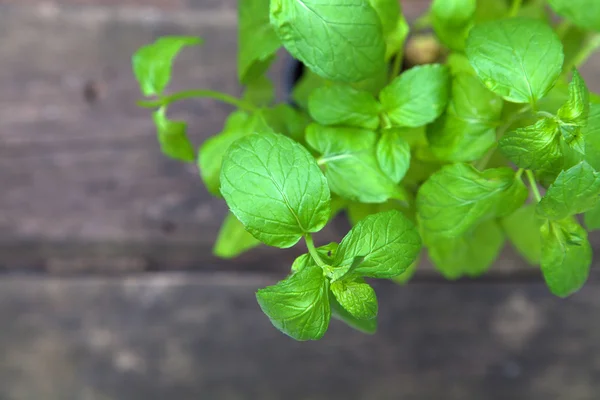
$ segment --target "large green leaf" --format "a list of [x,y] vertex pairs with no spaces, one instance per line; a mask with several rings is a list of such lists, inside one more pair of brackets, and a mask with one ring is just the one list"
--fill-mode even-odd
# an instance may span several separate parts
[[534,19],[524,18],[512,18],[483,23],[475,26],[470,32],[466,46],[466,54],[482,82],[491,90],[509,101],[519,103],[535,103],[544,96],[553,86],[562,70],[563,60],[562,45],[550,26],[543,22]]
[[355,82],[365,79],[385,68],[384,58],[386,49],[380,20],[376,11],[372,8],[367,0],[335,0],[326,2],[311,0],[271,0],[270,14],[273,27],[286,48],[291,54],[320,76],[334,81]]
[[345,125],[375,130],[379,125],[379,114],[381,111],[381,106],[377,101],[374,96],[367,92],[355,89],[350,86],[338,84],[318,88],[311,93],[308,104],[309,113],[316,122],[325,125]]
[[330,210],[330,192],[325,178],[310,153],[298,143],[280,134],[268,133],[261,133],[246,136],[236,141],[229,147],[224,157],[221,172],[221,192],[231,210],[251,234],[266,244],[283,248],[292,246],[305,234],[321,230],[329,220]]

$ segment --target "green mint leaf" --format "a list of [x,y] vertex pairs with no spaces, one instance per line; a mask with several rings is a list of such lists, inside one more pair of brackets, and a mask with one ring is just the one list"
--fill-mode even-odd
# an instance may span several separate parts
[[600,104],[590,104],[590,108],[587,126],[581,129],[581,135],[583,136],[585,144],[585,159],[595,170],[600,170]]
[[499,147],[503,155],[520,168],[553,172],[557,172],[561,170],[563,163],[560,136],[557,123],[553,119],[544,118],[532,125],[517,129],[504,135],[499,142]]
[[589,92],[584,80],[578,72],[574,69],[572,81],[569,85],[569,99],[558,111],[557,116],[560,120],[562,124],[574,125],[578,127],[586,126],[590,110],[589,97]]
[[227,118],[224,128],[222,132],[206,140],[199,149],[198,160],[198,167],[202,178],[206,186],[210,193],[216,196],[221,196],[220,189],[220,176],[223,157],[230,145],[237,140],[252,133],[263,126],[259,114],[251,115],[242,111],[235,111]]
[[196,37],[174,36],[162,36],[153,43],[142,47],[132,56],[132,66],[134,74],[140,86],[140,90],[144,96],[161,95],[171,79],[172,62],[183,47],[198,45],[202,43],[202,39]]
[[157,131],[157,135],[161,150],[165,155],[171,158],[187,162],[193,162],[195,159],[195,150],[186,133],[187,125],[184,121],[172,121],[166,118],[166,108],[161,108],[153,113],[153,118]]
[[265,76],[260,76],[248,83],[244,92],[243,100],[251,104],[258,106],[265,106],[271,104],[275,98],[275,89],[271,80]]
[[258,290],[256,294],[257,300],[262,310],[269,318],[274,326],[282,332],[299,341],[317,340],[323,337],[328,328],[331,316],[331,311],[329,299],[329,284],[320,267],[308,266],[275,285]]
[[400,182],[407,172],[410,165],[411,152],[410,145],[402,137],[402,129],[394,128],[383,130],[376,147],[376,154],[377,160],[382,171],[393,181],[397,183]]
[[549,187],[546,193],[539,203],[537,209],[538,214],[545,218],[555,220],[561,220],[575,214],[582,213],[591,209],[597,204],[600,199],[600,173],[596,172],[587,162],[583,161],[567,170],[560,173],[553,184]]
[[378,308],[377,298],[373,288],[368,284],[361,280],[351,281],[346,281],[342,280],[331,283],[330,289],[340,305],[346,310],[355,318],[359,320],[365,320],[377,318]]
[[[395,209],[369,216],[357,223],[343,239],[338,247],[333,264],[337,267],[348,268],[347,274],[351,276],[381,278],[391,278],[403,273],[417,257],[421,249],[421,239],[413,223]],[[363,257],[362,262],[349,270],[357,257]]]
[[291,247],[305,234],[320,231],[328,221],[330,213],[330,192],[325,178],[310,153],[298,143],[280,134],[268,133],[248,135],[234,142],[225,153],[221,170],[221,192],[231,210],[251,234],[266,244],[282,248]]
[[344,125],[374,130],[378,128],[379,124],[379,114],[381,111],[381,106],[377,101],[374,96],[367,92],[354,89],[350,86],[337,84],[339,85],[326,86],[318,88],[311,93],[308,103],[308,109],[310,114],[315,121],[323,125]]
[[335,81],[356,82],[367,78],[384,68],[385,44],[380,20],[376,12],[369,4],[368,0],[339,0],[324,2],[310,0],[271,0],[270,16],[273,27],[286,48],[291,54],[320,76]]
[[461,236],[448,238],[437,237],[427,241],[428,254],[437,270],[448,279],[456,279],[463,276],[476,277],[486,272],[497,258],[504,245],[505,239],[502,231],[495,220],[488,220],[476,226],[473,230],[469,231]]
[[470,32],[466,46],[466,53],[473,67],[484,84],[492,91],[509,101],[517,103],[535,103],[547,94],[556,81],[562,70],[563,60],[562,46],[558,38],[549,25],[541,21],[527,18],[513,18],[483,23],[475,26]]
[[276,52],[281,45],[279,40],[269,21],[269,8],[270,0],[243,0],[238,3],[238,18],[239,22],[238,39],[239,48],[238,57],[238,75],[240,82],[246,84],[263,75],[270,65],[274,58]]
[[349,200],[370,203],[380,203],[392,198],[402,198],[402,193],[398,185],[392,180],[380,169],[375,152],[377,136],[374,132],[358,128],[326,127],[312,123],[306,130],[306,140],[309,145],[322,155],[317,162],[324,167],[324,172],[332,192]]
[[587,211],[584,215],[584,219],[585,225],[588,231],[595,231],[600,229],[600,201],[595,207]]
[[402,13],[400,1],[395,0],[368,0],[377,13],[381,21],[383,30],[383,34],[386,44],[386,61],[394,55],[400,51],[409,32],[409,27],[407,22]]
[[578,26],[587,29],[600,31],[600,3],[595,0],[579,0],[575,1],[565,0],[548,0],[549,4],[556,13],[564,17]]
[[229,213],[223,223],[220,230],[215,244],[213,248],[213,254],[221,258],[227,259],[234,258],[247,251],[261,244],[262,243],[245,230],[244,226],[237,219],[232,213]]
[[352,328],[364,333],[372,335],[372,334],[376,333],[377,327],[377,318],[360,320],[354,317],[345,309],[338,302],[333,294],[329,294],[332,317],[343,322]]
[[496,143],[496,128],[499,124],[503,103],[501,99],[482,85],[475,76],[464,73],[458,73],[454,78],[452,84],[451,98],[446,111],[441,117],[427,127],[427,137],[432,151],[440,160],[460,162],[467,162],[479,159]]
[[310,118],[304,113],[294,108],[287,104],[281,103],[271,108],[263,109],[262,113],[268,125],[276,132],[282,133],[298,142],[303,142],[305,130],[310,122]]
[[442,168],[431,176],[420,188],[417,195],[418,220],[421,228],[427,236],[459,237],[463,235],[479,223],[488,219],[504,216],[511,213],[522,205],[528,196],[528,191],[520,178],[517,179],[513,170],[509,168],[490,169],[482,172],[467,164],[452,164]]
[[432,24],[435,32],[442,42],[451,49],[457,51],[462,51],[465,47],[465,42],[473,21],[477,4],[476,0],[434,0],[431,7]]
[[540,228],[543,221],[536,215],[536,204],[527,204],[501,220],[502,226],[510,241],[521,255],[532,265],[539,265],[541,254],[541,245]]
[[[338,244],[334,242],[329,243],[329,244],[315,248],[323,261],[328,264],[332,264],[334,256],[338,246]],[[296,258],[292,265],[291,270],[294,273],[299,271],[304,268],[308,266],[318,266],[314,260],[311,255],[307,253],[300,256]]]
[[432,64],[412,68],[393,80],[388,86],[383,89],[380,95],[380,100],[391,121],[397,126],[418,127],[434,121],[442,113],[448,100],[450,77],[447,67],[437,64]]
[[587,279],[592,259],[592,250],[585,230],[572,218],[560,221],[549,221],[541,227],[542,248],[541,267],[544,278],[551,292],[560,297],[566,297],[581,288]]

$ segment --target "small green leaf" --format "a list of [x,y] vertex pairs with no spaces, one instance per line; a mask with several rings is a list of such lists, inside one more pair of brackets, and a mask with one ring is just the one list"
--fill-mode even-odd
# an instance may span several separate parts
[[560,173],[553,184],[549,187],[546,193],[539,203],[537,209],[538,214],[545,218],[555,220],[561,220],[575,214],[582,213],[591,209],[597,204],[600,199],[600,173],[596,172],[587,162],[584,161],[571,168]]
[[517,103],[530,103],[534,104],[548,93],[556,81],[562,70],[563,60],[562,45],[550,26],[543,22],[533,19],[519,17],[488,22],[477,25],[470,31],[466,46],[466,53],[473,67],[484,84],[492,91],[509,101]]
[[162,36],[153,43],[139,48],[132,58],[132,65],[134,74],[139,84],[142,94],[146,96],[161,95],[171,79],[172,62],[183,47],[198,45],[202,43],[201,39],[196,37],[174,36]]
[[424,66],[414,67],[397,77],[386,87],[381,91],[380,100],[391,121],[397,126],[418,127],[434,121],[443,111],[447,103],[450,83],[448,68],[437,63]]
[[323,156],[317,162],[323,166],[331,191],[349,200],[370,203],[381,203],[391,198],[399,198],[403,196],[400,187],[381,170],[377,161],[375,148],[377,138],[374,132],[358,128],[326,127],[311,123],[306,130],[306,142]]
[[[413,223],[396,210],[391,210],[369,216],[357,223],[343,239],[338,247],[334,261],[334,267],[346,268],[349,275],[360,277],[389,278],[402,274],[417,257],[421,249],[421,241],[418,233]],[[362,262],[350,269],[356,257],[363,257]]]
[[499,142],[499,147],[504,156],[521,168],[553,172],[557,172],[561,170],[563,163],[560,137],[557,124],[553,119],[545,118],[538,121],[533,125],[517,129],[504,135]]
[[402,129],[392,128],[383,131],[376,147],[376,152],[377,160],[382,171],[393,181],[397,183],[400,182],[408,170],[411,156],[410,150],[410,146],[402,137]]
[[233,143],[228,149],[223,158],[221,173],[221,191],[230,209],[252,235],[266,244],[282,248],[291,247],[306,233],[317,232],[323,228],[329,219],[330,211],[330,194],[327,182],[310,153],[300,145],[291,139],[279,134],[267,133],[247,135]]
[[182,121],[172,121],[167,119],[165,108],[161,108],[153,113],[153,118],[157,131],[157,135],[161,150],[164,154],[171,158],[187,162],[193,162],[195,159],[195,150],[186,133],[187,127],[186,123]]
[[540,228],[542,224],[542,220],[536,215],[536,204],[528,204],[520,208],[510,215],[502,219],[502,226],[510,241],[521,255],[532,265],[539,265],[541,256],[541,245]]
[[501,99],[486,88],[472,75],[464,73],[457,73],[453,79],[451,99],[443,116],[427,127],[427,136],[432,151],[439,159],[447,161],[464,162],[473,161],[481,158],[496,142],[496,128],[499,124],[503,103]]
[[310,114],[315,121],[323,125],[344,125],[375,130],[379,125],[379,114],[381,111],[381,106],[377,101],[374,96],[367,92],[354,89],[350,86],[338,84],[339,85],[326,86],[315,89],[309,97],[308,108]]
[[417,197],[418,219],[421,228],[428,237],[434,236],[453,237],[461,236],[473,228],[479,223],[489,219],[507,215],[513,212],[523,204],[528,195],[528,191],[520,178],[516,178],[514,171],[509,168],[488,169],[482,172],[467,164],[452,164],[442,168],[431,176],[420,188]]
[[436,34],[444,44],[453,50],[458,51],[464,50],[465,42],[473,21],[476,9],[476,0],[434,0],[431,7],[432,23]]
[[340,280],[332,283],[330,287],[332,292],[339,304],[355,318],[361,320],[366,320],[376,318],[378,311],[378,305],[376,295],[374,289],[368,284],[363,281],[358,280],[354,281],[350,281]]
[[584,139],[585,145],[585,159],[595,170],[600,170],[600,104],[591,104],[587,126],[582,128],[581,133]]
[[360,320],[352,316],[348,311],[343,308],[332,294],[330,294],[329,298],[332,313],[332,317],[339,320],[343,322],[352,328],[364,333],[372,335],[372,334],[376,333],[377,327],[377,318],[362,320]]
[[331,315],[331,311],[329,299],[329,286],[328,281],[323,275],[321,268],[313,266],[308,266],[275,285],[258,290],[256,294],[257,300],[262,310],[269,318],[274,326],[282,332],[299,341],[312,340],[317,340],[323,337],[328,328]]
[[377,13],[381,21],[383,30],[383,34],[386,44],[386,60],[390,59],[393,55],[397,53],[402,49],[405,40],[409,32],[409,27],[403,14],[402,13],[400,1],[395,0],[368,0]]
[[225,219],[218,234],[217,240],[213,248],[213,254],[219,257],[226,259],[234,258],[247,251],[261,244],[262,243],[245,230],[244,226],[237,219],[232,213],[229,213]]
[[572,81],[569,85],[569,99],[558,111],[557,116],[560,120],[561,124],[574,125],[580,127],[584,127],[587,123],[590,109],[589,98],[589,92],[584,80],[578,72],[574,69]]
[[[338,244],[334,242],[329,243],[329,244],[315,248],[323,261],[328,264],[332,264],[334,256],[338,246]],[[300,256],[296,258],[292,265],[291,269],[292,273],[296,273],[307,266],[318,266],[314,260],[311,255],[307,253]]]
[[559,221],[549,221],[541,227],[542,246],[541,267],[545,280],[551,292],[560,297],[566,297],[581,288],[587,279],[592,259],[592,250],[585,230],[572,218]]
[[600,3],[596,0],[579,0],[575,1],[571,0],[548,0],[548,2],[554,11],[558,14],[566,18],[578,26],[588,29],[600,31]]
[[239,24],[238,39],[239,46],[238,59],[238,75],[240,82],[246,84],[263,75],[273,60],[276,52],[281,44],[270,23],[269,18],[269,8],[270,0],[244,0],[238,2],[238,20]]
[[226,120],[224,128],[222,132],[206,140],[199,149],[198,160],[198,167],[202,178],[206,186],[210,193],[216,196],[221,196],[220,189],[220,178],[221,166],[224,154],[232,143],[239,139],[252,133],[261,126],[260,116],[256,115],[251,115],[242,111],[234,111]]
[[271,80],[265,76],[260,76],[248,83],[244,92],[243,100],[251,104],[258,106],[265,106],[270,104],[274,101],[275,95],[275,89]]
[[356,82],[367,78],[384,68],[385,44],[380,20],[376,12],[369,4],[368,0],[339,0],[324,2],[319,2],[312,0],[271,0],[270,16],[273,27],[286,48],[291,54],[320,76],[334,81],[349,82]]
[[448,238],[437,237],[427,242],[428,253],[437,270],[448,279],[456,279],[464,275],[471,277],[476,277],[486,272],[497,258],[504,245],[505,239],[502,231],[494,220],[489,220],[480,224],[470,231],[461,236]]

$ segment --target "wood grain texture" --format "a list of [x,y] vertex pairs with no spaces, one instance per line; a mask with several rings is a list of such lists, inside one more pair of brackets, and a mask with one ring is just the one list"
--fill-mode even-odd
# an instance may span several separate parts
[[145,274],[143,278],[117,280],[93,278],[73,279],[4,278],[0,283],[0,395],[3,400],[122,400],[186,399],[251,400],[389,400],[473,399],[500,400],[595,400],[600,390],[600,324],[595,316],[600,312],[599,286],[591,285],[566,301],[553,298],[541,284],[426,284],[398,287],[388,283],[375,285],[380,301],[380,330],[375,336],[361,335],[336,322],[321,342],[295,342],[274,330],[253,299],[256,288],[275,282],[273,278],[257,275],[209,274]]

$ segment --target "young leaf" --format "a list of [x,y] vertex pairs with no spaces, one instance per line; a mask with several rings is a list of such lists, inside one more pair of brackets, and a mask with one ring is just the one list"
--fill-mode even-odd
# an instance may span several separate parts
[[331,315],[331,311],[329,299],[329,286],[327,278],[323,274],[321,268],[314,266],[308,266],[275,285],[257,290],[256,297],[262,310],[269,318],[274,326],[282,332],[299,341],[312,340],[317,340],[323,337],[328,328]]
[[559,297],[566,297],[581,288],[587,279],[592,259],[592,250],[587,237],[587,232],[572,218],[560,221],[549,221],[541,227],[542,246],[541,267],[544,278],[551,292]]
[[213,248],[213,254],[224,259],[228,259],[236,257],[248,250],[249,250],[261,244],[262,243],[245,230],[244,226],[237,219],[232,213],[229,213],[225,219],[218,234],[217,240]]
[[575,1],[571,0],[548,0],[548,2],[555,12],[571,21],[576,25],[584,28],[593,30],[600,31],[600,3],[596,0],[579,0]]
[[472,24],[476,9],[476,0],[434,0],[431,7],[432,24],[436,34],[444,44],[454,51],[463,51],[465,46],[465,41]]
[[368,284],[360,280],[352,281],[338,280],[330,284],[331,291],[341,306],[346,310],[355,318],[359,320],[366,320],[376,318],[378,311],[378,305],[376,295],[374,289]]
[[536,214],[536,204],[527,204],[501,220],[502,226],[510,241],[521,255],[532,265],[539,265],[541,254],[541,247],[540,228],[543,222]]
[[[329,243],[329,244],[316,248],[317,252],[323,261],[329,265],[333,263],[333,259],[338,246],[338,244],[334,242]],[[307,266],[317,266],[315,261],[310,254],[306,253],[296,258],[292,265],[291,269],[292,273],[296,273]]]
[[597,204],[600,199],[600,173],[596,172],[587,162],[584,161],[571,168],[560,173],[553,184],[549,187],[546,193],[539,203],[537,209],[538,214],[545,218],[553,220],[561,220],[573,215],[581,213],[590,210]]
[[386,44],[386,61],[394,55],[400,51],[409,32],[409,27],[402,13],[400,1],[395,0],[368,0],[377,13],[381,21],[383,30],[383,34]]
[[206,140],[199,149],[198,164],[200,174],[206,186],[210,193],[216,196],[221,196],[220,189],[220,178],[221,166],[224,154],[231,144],[237,140],[252,133],[261,126],[262,122],[259,115],[251,115],[242,111],[236,111],[229,115],[222,132]]
[[251,234],[266,244],[282,248],[291,247],[305,234],[320,231],[328,221],[330,213],[330,194],[327,182],[313,158],[307,150],[291,139],[279,134],[261,133],[243,137],[230,146],[224,156],[221,172],[221,192],[231,210]]
[[343,308],[332,294],[329,295],[332,317],[339,320],[343,322],[352,328],[364,333],[373,335],[377,329],[377,318],[367,319],[360,320],[352,316],[348,311]]
[[484,84],[492,91],[509,101],[517,103],[530,103],[534,104],[550,90],[556,81],[562,70],[563,60],[562,46],[558,38],[549,25],[541,21],[527,18],[512,18],[483,23],[475,26],[470,32],[466,45],[466,53],[473,67]]
[[308,103],[308,109],[310,114],[315,121],[323,125],[344,125],[375,130],[379,125],[379,114],[381,111],[381,106],[377,101],[374,96],[367,92],[354,89],[350,86],[337,84],[339,85],[326,86],[318,88],[311,93]]
[[504,156],[521,168],[554,172],[560,171],[563,163],[560,137],[557,124],[553,119],[545,118],[538,121],[533,125],[517,129],[504,135],[499,142],[499,147]]
[[187,162],[193,162],[195,159],[195,150],[186,133],[187,126],[185,122],[181,121],[172,121],[167,119],[165,108],[161,108],[153,113],[153,118],[157,131],[157,135],[161,150],[165,155],[171,158]]
[[172,64],[175,58],[182,48],[186,46],[192,46],[201,44],[202,40],[196,37],[174,36],[162,36],[153,43],[142,47],[132,56],[132,65],[134,74],[140,86],[140,90],[144,96],[161,95],[171,79],[171,74]]
[[560,120],[561,124],[574,125],[580,127],[585,126],[587,123],[590,108],[589,99],[589,92],[585,83],[585,82],[577,70],[573,70],[573,77],[571,82],[569,85],[569,99],[558,111],[557,116]]
[[377,160],[382,171],[393,181],[397,183],[401,181],[410,166],[410,146],[401,136],[403,130],[396,128],[391,128],[383,131],[376,147],[376,154]]
[[448,279],[456,279],[464,275],[475,277],[485,273],[497,258],[504,245],[505,239],[502,231],[494,220],[488,220],[478,225],[471,231],[467,232],[461,236],[448,238],[436,237],[427,241],[428,254],[438,271]]
[[244,0],[238,2],[238,18],[239,22],[238,41],[239,46],[238,61],[238,75],[240,82],[245,84],[251,82],[263,75],[271,63],[277,50],[281,45],[269,21],[269,6],[270,0]]
[[317,162],[325,168],[325,174],[331,191],[349,200],[370,203],[380,203],[392,198],[401,198],[403,195],[398,185],[383,172],[380,168],[375,154],[376,136],[374,132],[357,128],[325,127],[315,124],[310,124],[306,131],[306,142],[323,156]]
[[433,153],[441,160],[460,162],[474,161],[482,157],[496,142],[496,127],[499,123],[503,104],[501,99],[486,88],[472,75],[465,73],[457,73],[454,78],[452,84],[452,94],[446,112],[432,124],[427,127],[427,137]]
[[418,127],[431,122],[441,114],[448,100],[450,77],[447,67],[437,64],[432,64],[412,68],[393,80],[388,86],[383,89],[380,95],[381,104],[392,122],[397,126]]
[[461,236],[481,222],[493,218],[508,215],[521,206],[529,195],[521,179],[516,177],[514,171],[509,168],[490,169],[482,172],[467,164],[453,164],[444,167],[430,177],[420,188],[417,197],[418,220],[423,231],[429,237],[433,236],[454,237]]
[[290,54],[302,62],[317,74],[327,79],[344,82],[356,82],[367,78],[384,68],[385,44],[380,20],[376,12],[369,4],[368,0],[339,0],[324,2],[319,2],[312,0],[271,0],[270,14],[271,22],[280,39]]
[[[390,278],[402,274],[417,257],[421,249],[421,241],[418,233],[414,225],[398,211],[392,210],[368,216],[354,226],[341,242],[337,250],[333,264],[337,267],[347,268],[347,275],[359,277]],[[357,257],[363,257],[362,262],[350,269]]]

